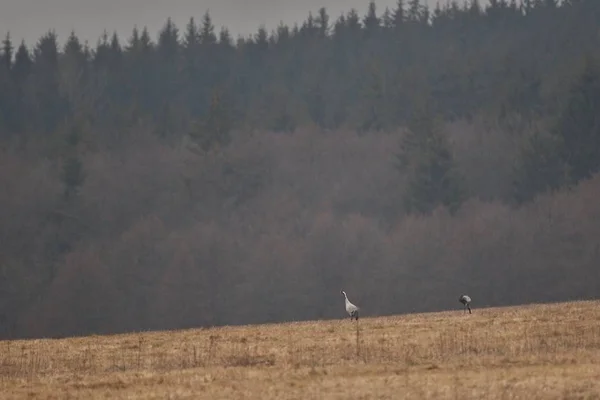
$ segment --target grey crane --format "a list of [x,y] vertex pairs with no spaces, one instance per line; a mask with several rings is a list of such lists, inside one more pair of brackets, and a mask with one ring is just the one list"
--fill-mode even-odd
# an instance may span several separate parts
[[341,293],[344,295],[345,299],[345,306],[346,310],[349,315],[351,320],[355,318],[357,322],[359,318],[359,307],[356,306],[349,301],[345,291],[341,290]]
[[465,314],[468,308],[469,314],[471,314],[471,307],[470,309],[471,298],[467,295],[466,294],[460,296],[459,301],[461,303],[464,305],[464,310]]

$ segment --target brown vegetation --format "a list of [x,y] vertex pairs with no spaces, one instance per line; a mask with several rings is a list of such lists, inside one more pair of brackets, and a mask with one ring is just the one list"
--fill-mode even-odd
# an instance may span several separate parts
[[[487,309],[475,308],[472,315],[464,314],[456,300],[456,311],[361,319],[358,352],[355,337],[355,323],[346,319],[279,324],[73,338],[7,341],[0,343],[0,388],[3,398],[104,398],[153,399],[174,398],[241,399],[302,399],[306,398],[337,399],[405,398],[418,399],[504,399],[509,398],[554,399],[597,398],[600,388],[600,303],[582,302]],[[343,316],[343,301],[339,297],[336,305]]]

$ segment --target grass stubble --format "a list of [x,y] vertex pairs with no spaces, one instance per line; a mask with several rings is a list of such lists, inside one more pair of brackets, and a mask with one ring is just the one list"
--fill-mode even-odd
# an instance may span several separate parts
[[348,319],[142,333],[57,339],[0,341],[0,398],[5,399],[29,398],[52,399],[85,398],[170,399],[474,399],[600,399],[600,301],[586,301],[548,305],[535,305],[507,308],[476,309],[472,315],[457,311],[360,319],[359,351],[357,351],[356,324]]

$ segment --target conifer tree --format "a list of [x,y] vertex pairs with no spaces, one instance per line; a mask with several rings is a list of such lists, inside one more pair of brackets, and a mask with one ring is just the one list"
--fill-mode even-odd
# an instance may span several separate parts
[[105,68],[110,66],[110,61],[109,63],[110,55],[109,57],[110,47],[108,39],[108,34],[106,30],[104,30],[103,33],[98,40],[96,46],[94,54],[93,63],[96,67],[101,68]]
[[557,189],[566,183],[566,167],[560,156],[560,139],[554,135],[546,134],[539,132],[534,132],[525,142],[513,171],[513,180],[514,200],[518,203],[523,203],[532,200],[536,195]]
[[394,26],[394,22],[392,13],[389,8],[390,7],[386,7],[383,14],[382,15],[381,19],[382,23],[382,27],[387,30],[391,30]]
[[376,5],[374,0],[370,0],[368,7],[368,11],[363,20],[363,24],[365,28],[365,31],[368,36],[372,36],[377,33],[379,29],[381,24],[381,20],[377,15],[376,9]]
[[19,46],[15,55],[14,68],[14,75],[16,80],[18,84],[22,85],[29,75],[31,71],[32,67],[32,61],[30,53],[24,41],[22,41]]
[[598,61],[588,56],[585,61],[583,71],[570,88],[565,107],[562,111],[554,131],[561,140],[561,147],[560,152],[562,160],[568,165],[570,180],[575,183],[600,171],[600,67]]
[[209,12],[207,10],[203,17],[202,21],[202,25],[199,36],[201,44],[206,46],[207,45],[212,45],[217,42],[217,38],[215,32],[215,27],[212,22],[212,19]]
[[67,151],[66,156],[63,162],[62,172],[63,192],[65,200],[72,200],[78,193],[85,180],[85,175],[82,163],[78,155],[78,147],[81,137],[79,131],[75,128],[66,136]]
[[316,24],[315,19],[312,14],[310,11],[306,21],[303,22],[300,32],[306,36],[310,37],[314,37],[318,29]]
[[192,139],[204,152],[208,152],[216,146],[222,147],[227,145],[230,141],[230,133],[232,126],[232,121],[230,111],[225,102],[222,90],[213,90],[211,98],[210,107],[206,116],[201,123],[196,123],[190,135]]
[[69,57],[71,57],[79,61],[83,61],[84,54],[83,51],[83,47],[80,42],[74,31],[71,31],[64,48],[64,54]]
[[164,63],[176,63],[179,47],[179,31],[176,25],[172,22],[171,18],[168,18],[165,24],[159,33],[157,48],[160,55]]
[[12,76],[15,84],[13,85],[15,102],[14,118],[15,124],[13,129],[17,132],[23,132],[28,122],[31,121],[32,117],[28,111],[29,107],[29,103],[26,95],[27,91],[27,83],[29,80],[32,68],[32,62],[29,51],[22,40],[15,54],[15,59],[12,71]]
[[327,12],[325,7],[321,7],[318,12],[318,15],[315,22],[319,33],[319,37],[324,38],[328,36],[330,28],[329,23],[329,16]]
[[2,52],[0,56],[1,63],[5,66],[6,70],[9,71],[12,69],[13,59],[13,53],[14,49],[10,35],[10,33],[7,33],[4,40],[2,42]]
[[143,53],[147,53],[151,51],[153,48],[153,44],[146,26],[143,27],[142,33],[140,37],[140,49]]
[[358,13],[356,9],[351,9],[348,13],[346,19],[346,25],[348,29],[348,31],[352,34],[357,34],[361,31],[362,27],[360,21],[360,19]]
[[39,112],[39,126],[42,131],[48,132],[52,132],[63,118],[67,110],[66,103],[60,93],[59,88],[59,66],[58,64],[59,52],[57,36],[54,31],[49,31],[39,40],[34,50],[33,76],[35,80],[35,99]]
[[141,46],[140,43],[140,37],[139,30],[137,26],[134,26],[132,33],[129,39],[128,38],[128,43],[126,47],[126,50],[131,53],[139,51]]
[[393,12],[393,25],[395,29],[399,29],[404,23],[406,20],[405,4],[404,0],[397,0],[396,7]]
[[110,47],[111,53],[114,59],[119,59],[122,53],[122,49],[119,38],[116,32],[113,32],[113,35],[111,36]]
[[420,2],[420,0],[409,0],[408,3],[407,17],[406,15],[407,20],[413,23],[416,23],[421,21],[422,17],[423,6]]
[[442,205],[448,208],[451,213],[457,211],[465,197],[463,180],[456,167],[445,136],[439,130],[437,123],[430,105],[426,103],[417,108],[410,121],[407,132],[402,140],[397,165],[400,170],[407,175],[407,186],[404,201],[404,206],[408,212],[429,213],[438,206]]
[[229,49],[233,47],[233,39],[231,35],[229,30],[225,27],[222,27],[219,33],[219,38],[218,42],[222,49],[223,48]]
[[186,27],[183,37],[183,61],[184,59],[183,70],[187,82],[191,83],[195,77],[199,68],[199,55],[200,35],[197,26],[193,17],[191,17]]
[[198,27],[195,21],[194,17],[191,17],[186,25],[185,30],[183,37],[183,45],[185,49],[195,48],[199,42],[199,34]]
[[261,25],[258,30],[259,31],[255,34],[254,41],[256,47],[259,51],[263,52],[267,50],[269,46],[268,33],[265,26]]

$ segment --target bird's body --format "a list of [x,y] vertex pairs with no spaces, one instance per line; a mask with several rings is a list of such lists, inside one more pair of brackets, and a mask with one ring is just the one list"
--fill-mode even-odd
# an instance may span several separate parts
[[347,312],[350,317],[351,321],[354,317],[358,322],[359,314],[359,308],[353,304],[349,301],[345,291],[342,290],[341,293],[344,295],[345,299],[345,307]]
[[467,295],[461,295],[458,301],[464,305],[464,310],[465,314],[468,308],[469,314],[472,314],[470,306],[471,298]]

